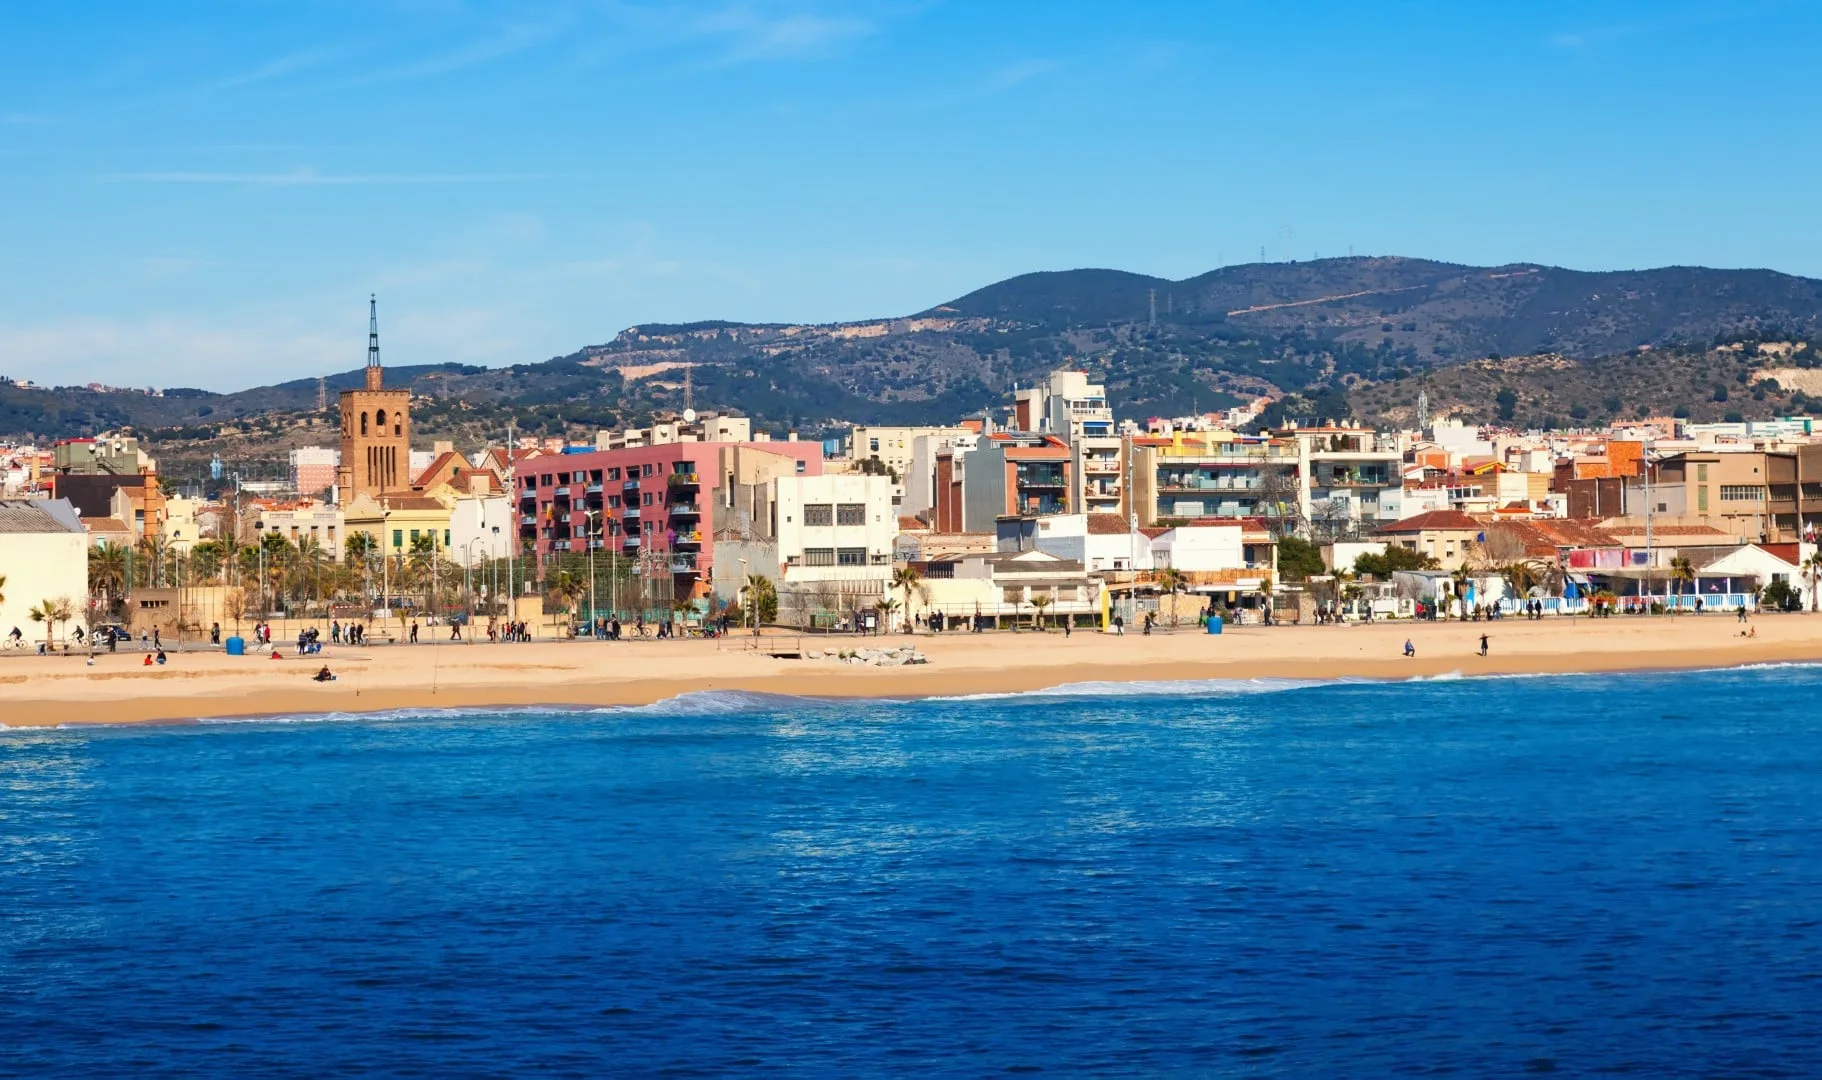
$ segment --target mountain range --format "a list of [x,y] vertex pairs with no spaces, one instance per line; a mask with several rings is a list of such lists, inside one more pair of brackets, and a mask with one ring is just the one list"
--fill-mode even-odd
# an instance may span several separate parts
[[[1531,264],[1481,268],[1398,256],[1234,265],[1179,281],[1101,268],[1033,273],[1005,280],[912,315],[823,325],[710,322],[636,326],[566,356],[496,368],[443,365],[387,369],[388,384],[415,390],[417,427],[425,436],[498,432],[511,420],[522,431],[557,433],[636,423],[667,407],[738,408],[767,428],[817,431],[848,423],[935,423],[1002,404],[1006,390],[1065,365],[1086,368],[1106,382],[1115,409],[1126,415],[1181,414],[1270,394],[1307,414],[1385,416],[1433,385],[1432,407],[1492,410],[1489,401],[1448,401],[1449,386],[1477,396],[1493,384],[1588,368],[1649,349],[1648,362],[1610,370],[1570,396],[1595,395],[1595,404],[1550,403],[1562,415],[1624,414],[1667,389],[1699,387],[1703,410],[1719,405],[1707,369],[1723,367],[1729,387],[1757,387],[1768,408],[1805,403],[1802,392],[1752,375],[1764,364],[1810,367],[1822,318],[1822,281],[1769,271],[1673,267],[1634,271],[1588,272]],[[225,394],[178,389],[159,396],[62,388],[49,392],[0,384],[0,434],[55,438],[132,425],[158,442],[185,442],[319,425],[317,379],[305,379]],[[327,377],[328,393],[360,383],[359,368]],[[1443,375],[1468,364],[1492,375],[1464,382]],[[1550,364],[1503,368],[1511,357],[1553,357]],[[1791,346],[1761,358],[1756,343],[1782,341]]]

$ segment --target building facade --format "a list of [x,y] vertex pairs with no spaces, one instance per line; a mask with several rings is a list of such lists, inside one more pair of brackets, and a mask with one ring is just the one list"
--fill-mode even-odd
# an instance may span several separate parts
[[516,468],[517,534],[522,547],[543,567],[552,555],[610,550],[620,557],[641,559],[648,577],[668,572],[677,597],[691,598],[709,578],[713,563],[711,538],[717,526],[717,510],[733,496],[727,485],[738,482],[741,456],[763,454],[793,475],[820,476],[823,462],[821,444],[792,440],[736,443],[679,442],[614,450],[564,454],[528,459]]

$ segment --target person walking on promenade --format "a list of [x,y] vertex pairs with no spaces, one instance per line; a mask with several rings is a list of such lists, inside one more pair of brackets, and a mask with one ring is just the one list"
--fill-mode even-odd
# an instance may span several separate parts
[[409,626],[409,642],[413,644],[417,644],[419,637],[419,625],[414,619]]

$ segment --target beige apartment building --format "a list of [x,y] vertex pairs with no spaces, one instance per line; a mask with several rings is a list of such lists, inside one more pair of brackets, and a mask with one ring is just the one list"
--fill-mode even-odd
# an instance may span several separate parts
[[1684,452],[1665,458],[1656,465],[1653,486],[1664,490],[1669,502],[1680,502],[1685,515],[1711,525],[1744,542],[1776,541],[1795,537],[1782,537],[1771,518],[1769,461],[1766,452],[1713,450]]

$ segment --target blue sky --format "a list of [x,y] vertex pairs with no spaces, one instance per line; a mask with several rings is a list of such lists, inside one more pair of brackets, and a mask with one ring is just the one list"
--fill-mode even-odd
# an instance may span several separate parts
[[379,292],[386,361],[504,364],[564,354],[635,323],[709,318],[826,321],[912,312],[1024,270],[1106,266],[1177,277],[1269,255],[1407,254],[1477,263],[1537,261],[1594,269],[1686,263],[1765,267],[1822,277],[1821,5],[1810,3],[1332,3],[710,0],[658,4],[586,0],[248,0],[94,3],[12,0],[0,6],[0,374],[34,379],[230,389],[358,366],[364,358],[367,293]]

